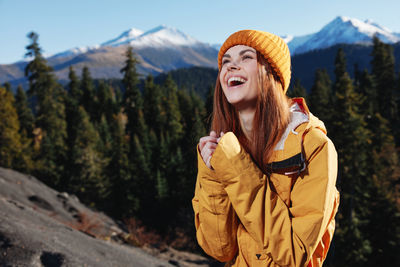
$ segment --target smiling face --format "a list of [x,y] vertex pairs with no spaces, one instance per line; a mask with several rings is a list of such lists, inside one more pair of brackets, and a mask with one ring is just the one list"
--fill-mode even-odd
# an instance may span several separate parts
[[243,45],[236,45],[227,50],[222,59],[222,64],[219,77],[221,86],[228,102],[238,108],[238,110],[251,109],[255,109],[258,95],[258,74],[257,53],[255,49],[251,47]]

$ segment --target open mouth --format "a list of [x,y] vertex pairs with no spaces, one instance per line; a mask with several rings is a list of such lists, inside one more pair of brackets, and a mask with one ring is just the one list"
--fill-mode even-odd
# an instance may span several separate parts
[[232,77],[228,79],[228,86],[238,86],[243,84],[247,81],[244,78],[240,77]]

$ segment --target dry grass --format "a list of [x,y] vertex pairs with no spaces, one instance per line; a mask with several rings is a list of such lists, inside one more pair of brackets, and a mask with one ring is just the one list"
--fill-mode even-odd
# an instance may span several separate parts
[[170,237],[170,240],[169,245],[174,248],[178,250],[192,251],[192,252],[197,250],[198,248],[196,240],[191,236],[183,229],[177,227],[174,231],[173,236]]
[[96,238],[103,238],[101,239],[105,238],[98,233],[102,232],[100,230],[104,227],[101,221],[94,215],[89,216],[88,214],[82,212],[77,215],[78,217],[77,221],[65,223],[65,224],[74,229],[80,231],[89,235]]
[[141,224],[141,222],[133,218],[129,218],[124,221],[128,229],[129,234],[126,240],[129,244],[140,247],[142,247],[146,245],[160,247],[165,246],[165,242],[163,242],[161,236],[155,232],[147,230],[146,227]]

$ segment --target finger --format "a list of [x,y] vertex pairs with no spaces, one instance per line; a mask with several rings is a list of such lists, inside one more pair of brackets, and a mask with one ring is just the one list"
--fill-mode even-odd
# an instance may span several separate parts
[[203,147],[209,150],[215,150],[217,146],[217,143],[213,142],[207,142],[205,146]]
[[206,162],[206,166],[211,169],[212,169],[211,162],[210,163],[211,159],[211,156],[209,156]]
[[207,161],[208,155],[205,151],[204,149],[201,153],[201,156],[204,162],[207,163]]
[[207,161],[212,155],[214,151],[213,149],[203,149],[203,152],[201,154],[202,158],[205,163],[207,163]]
[[199,150],[201,151],[204,147],[207,142],[217,143],[217,138],[209,136],[205,136],[205,137],[200,138],[199,143]]
[[201,150],[201,155],[204,161],[205,163],[207,159],[207,158],[211,156],[214,152],[217,145],[214,143],[207,143],[205,147]]
[[203,148],[206,143],[207,142],[205,137],[201,137],[203,138],[200,138],[198,146],[199,146],[199,150],[202,151]]
[[217,135],[215,131],[211,131],[210,134],[211,137],[217,137]]
[[216,137],[212,136],[203,136],[205,137],[201,137],[199,140],[199,144],[200,142],[215,141],[216,139]]
[[199,141],[199,147],[200,151],[203,149],[204,145],[208,142],[209,138],[209,136],[203,136],[205,137],[201,137]]
[[224,132],[221,131],[220,136],[221,138],[224,134]]

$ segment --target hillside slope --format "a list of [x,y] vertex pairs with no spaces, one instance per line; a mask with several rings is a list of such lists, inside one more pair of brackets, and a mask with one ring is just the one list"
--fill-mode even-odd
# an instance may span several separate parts
[[[96,212],[86,207],[74,196],[58,192],[46,186],[34,177],[0,167],[0,266],[135,266],[139,267],[166,266],[209,266],[209,260],[200,256],[167,248],[160,252],[159,250],[156,258],[141,248],[129,246],[123,242],[124,238],[128,233],[123,227],[103,213]],[[147,249],[151,253],[156,254],[155,249]]]

